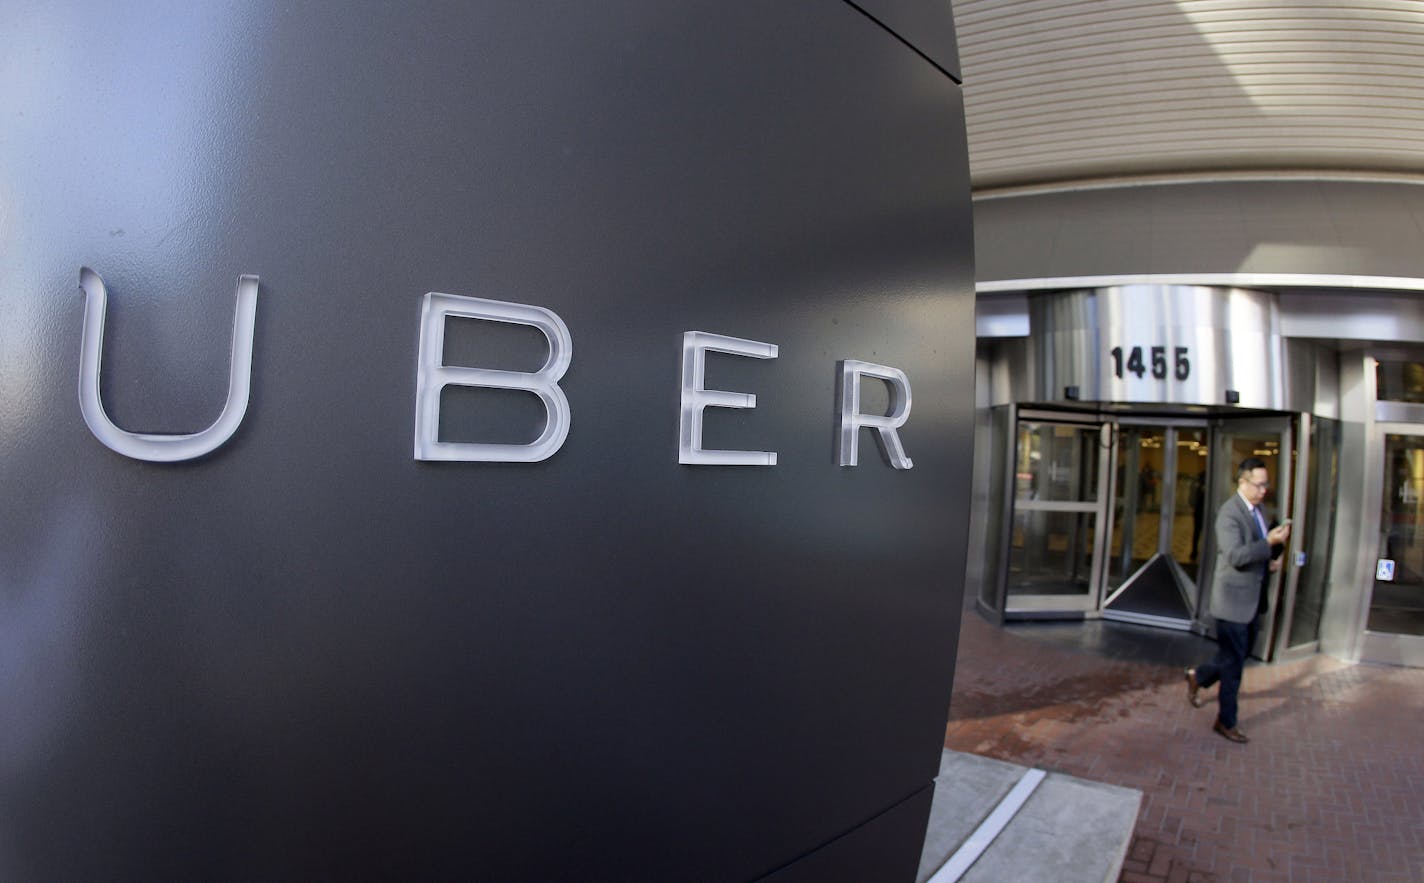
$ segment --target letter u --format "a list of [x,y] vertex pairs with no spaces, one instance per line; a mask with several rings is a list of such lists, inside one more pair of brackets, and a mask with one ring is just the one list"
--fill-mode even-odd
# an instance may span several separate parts
[[256,303],[260,277],[242,274],[238,279],[227,398],[221,413],[213,424],[200,432],[189,434],[153,434],[133,433],[120,429],[110,420],[103,407],[100,390],[100,370],[107,302],[106,290],[100,275],[85,266],[80,273],[80,285],[86,297],[80,361],[79,394],[82,417],[96,438],[115,452],[134,459],[155,462],[174,462],[198,458],[218,448],[232,436],[244,418],[249,399]]

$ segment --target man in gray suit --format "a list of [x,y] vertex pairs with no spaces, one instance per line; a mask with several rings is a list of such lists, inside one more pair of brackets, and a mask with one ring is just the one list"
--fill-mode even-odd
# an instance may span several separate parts
[[1215,523],[1217,554],[1209,608],[1216,621],[1218,649],[1212,661],[1185,672],[1189,702],[1195,707],[1201,707],[1200,690],[1220,681],[1218,716],[1212,729],[1230,741],[1245,743],[1249,740],[1237,725],[1238,696],[1245,659],[1255,642],[1259,615],[1264,606],[1264,588],[1270,573],[1280,568],[1276,557],[1290,535],[1289,522],[1269,529],[1261,505],[1269,487],[1268,471],[1263,461],[1255,457],[1244,459],[1238,471],[1237,492],[1219,508]]

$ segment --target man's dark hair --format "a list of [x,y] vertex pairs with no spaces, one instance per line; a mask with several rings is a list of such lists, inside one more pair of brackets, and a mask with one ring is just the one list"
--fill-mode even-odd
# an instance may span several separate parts
[[1248,477],[1251,472],[1259,468],[1263,469],[1267,468],[1267,464],[1261,459],[1253,456],[1247,458],[1241,462],[1238,472],[1238,481],[1242,478]]

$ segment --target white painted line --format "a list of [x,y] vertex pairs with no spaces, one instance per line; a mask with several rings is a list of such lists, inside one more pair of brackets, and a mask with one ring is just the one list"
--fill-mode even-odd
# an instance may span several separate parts
[[926,883],[956,883],[988,848],[1019,811],[1046,776],[1044,771],[1030,768],[975,831],[931,878]]

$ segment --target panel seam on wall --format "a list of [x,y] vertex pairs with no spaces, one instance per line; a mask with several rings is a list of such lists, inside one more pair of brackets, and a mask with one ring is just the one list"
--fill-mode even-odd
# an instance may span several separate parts
[[786,862],[759,875],[756,879],[761,880],[779,873],[862,829],[912,800],[926,790],[934,789],[934,779],[927,784],[917,788],[908,794],[862,820]]
[[890,34],[958,85],[963,85],[963,80],[947,70],[927,54],[919,49],[915,45],[864,8],[852,0],[843,0],[850,6]]

